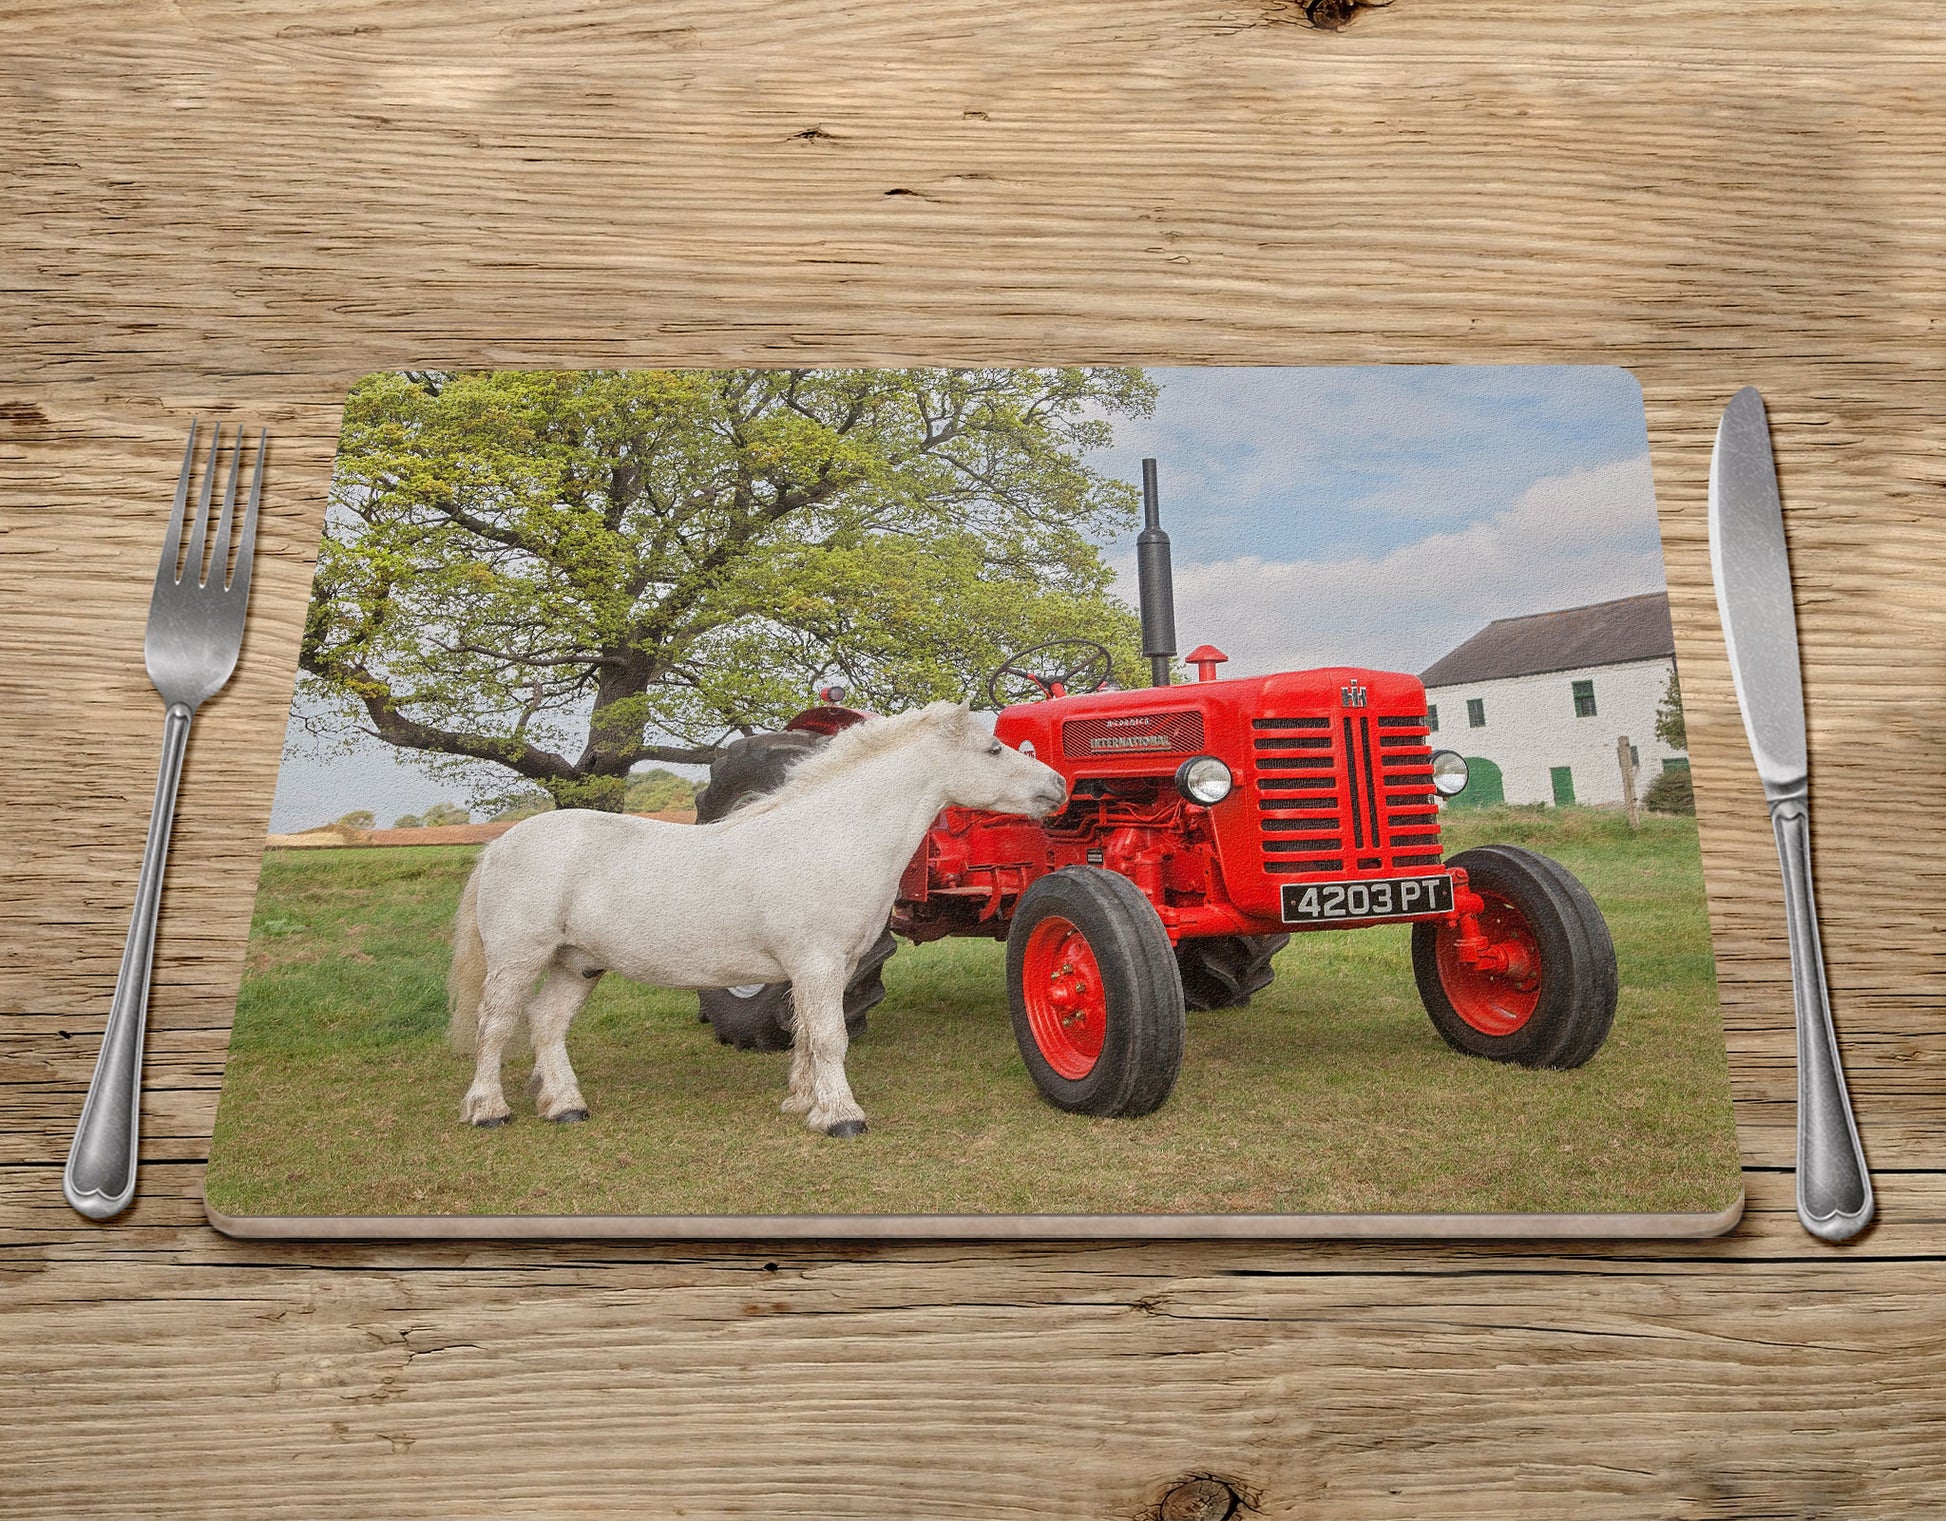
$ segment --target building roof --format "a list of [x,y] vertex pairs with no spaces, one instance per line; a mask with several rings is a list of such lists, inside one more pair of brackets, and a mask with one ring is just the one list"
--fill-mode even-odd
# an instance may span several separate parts
[[1426,687],[1446,687],[1504,678],[1673,657],[1675,651],[1667,593],[1652,593],[1540,614],[1497,620],[1437,661],[1420,675]]

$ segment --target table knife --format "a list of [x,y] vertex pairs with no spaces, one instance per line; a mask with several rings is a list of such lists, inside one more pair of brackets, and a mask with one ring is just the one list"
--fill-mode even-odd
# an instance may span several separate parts
[[1865,1227],[1874,1210],[1872,1187],[1848,1096],[1831,1017],[1814,903],[1810,851],[1807,742],[1792,585],[1765,406],[1757,389],[1746,387],[1731,399],[1719,424],[1710,471],[1708,521],[1712,573],[1739,706],[1770,811],[1784,884],[1797,1039],[1797,1212],[1805,1230],[1826,1241],[1846,1241]]

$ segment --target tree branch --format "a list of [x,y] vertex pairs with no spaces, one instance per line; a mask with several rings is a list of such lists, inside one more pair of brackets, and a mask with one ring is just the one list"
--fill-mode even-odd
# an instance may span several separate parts
[[592,667],[615,666],[625,663],[620,657],[608,654],[584,653],[562,656],[546,656],[507,651],[467,642],[455,644],[429,640],[437,649],[454,654],[475,654],[496,662],[503,667],[549,667],[572,666]]
[[362,704],[371,720],[375,736],[400,748],[454,755],[497,763],[535,781],[572,779],[577,773],[567,759],[518,739],[454,732],[421,722],[402,712],[389,685],[361,666],[335,668],[308,655],[299,662],[305,670],[351,694]]

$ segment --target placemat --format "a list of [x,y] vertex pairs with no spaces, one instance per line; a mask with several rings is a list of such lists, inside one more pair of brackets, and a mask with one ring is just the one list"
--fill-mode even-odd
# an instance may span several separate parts
[[404,373],[367,376],[348,399],[206,1183],[211,1221],[243,1236],[1704,1236],[1732,1226],[1743,1201],[1642,400],[1628,373],[1605,367],[1048,368]]

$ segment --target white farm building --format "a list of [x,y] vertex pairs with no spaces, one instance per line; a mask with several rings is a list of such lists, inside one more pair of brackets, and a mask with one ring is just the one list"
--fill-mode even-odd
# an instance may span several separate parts
[[1676,662],[1667,593],[1655,593],[1494,622],[1422,672],[1437,745],[1467,757],[1471,779],[1454,806],[1549,803],[1618,804],[1624,801],[1617,740],[1626,735],[1635,755],[1637,797],[1660,771],[1688,767],[1688,756],[1655,737],[1656,712]]

